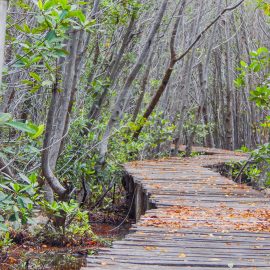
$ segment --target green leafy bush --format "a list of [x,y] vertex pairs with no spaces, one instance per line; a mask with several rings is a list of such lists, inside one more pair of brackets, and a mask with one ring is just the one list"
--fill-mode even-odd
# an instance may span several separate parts
[[79,204],[75,200],[71,200],[68,202],[55,202],[50,203],[46,201],[41,202],[42,207],[49,219],[43,232],[39,234],[39,238],[44,242],[53,243],[57,245],[75,244],[81,245],[85,239],[95,236],[93,235],[89,222],[88,213],[89,212],[81,210]]

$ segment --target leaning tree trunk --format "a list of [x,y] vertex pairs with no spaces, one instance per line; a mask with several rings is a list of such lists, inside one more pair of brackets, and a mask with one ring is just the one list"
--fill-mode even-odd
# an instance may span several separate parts
[[152,44],[155,36],[160,26],[168,4],[168,0],[164,0],[157,15],[156,19],[152,27],[141,53],[140,54],[137,61],[131,71],[127,78],[123,88],[118,96],[111,114],[111,116],[107,125],[106,130],[103,136],[102,142],[100,148],[100,157],[99,161],[102,165],[105,161],[105,157],[107,152],[110,134],[114,126],[121,116],[122,115],[123,105],[128,94],[130,88],[133,82],[144,64],[144,62],[149,53]]

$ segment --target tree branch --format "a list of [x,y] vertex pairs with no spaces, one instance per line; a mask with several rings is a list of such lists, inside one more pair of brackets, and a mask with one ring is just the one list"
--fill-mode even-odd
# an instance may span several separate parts
[[185,52],[180,55],[180,56],[176,58],[176,62],[177,62],[184,58],[190,51],[198,42],[202,37],[217,21],[227,12],[232,11],[239,7],[245,0],[241,0],[236,4],[232,6],[225,8],[210,24],[204,28],[192,43],[185,51]]

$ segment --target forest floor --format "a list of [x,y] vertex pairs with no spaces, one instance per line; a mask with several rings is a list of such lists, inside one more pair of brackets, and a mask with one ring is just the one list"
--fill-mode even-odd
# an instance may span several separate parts
[[102,247],[106,247],[110,246],[113,240],[118,240],[124,237],[131,225],[131,221],[126,218],[126,207],[122,204],[113,209],[106,211],[102,210],[95,213],[90,213],[91,228],[95,236],[86,240],[83,245],[76,245],[68,244],[63,247],[58,247],[53,245],[41,243],[36,239],[32,237],[30,238],[22,233],[21,235],[17,235],[17,240],[19,243],[10,245],[10,247],[0,254],[0,270],[77,270],[86,265],[86,256],[90,254],[95,254],[98,249]]

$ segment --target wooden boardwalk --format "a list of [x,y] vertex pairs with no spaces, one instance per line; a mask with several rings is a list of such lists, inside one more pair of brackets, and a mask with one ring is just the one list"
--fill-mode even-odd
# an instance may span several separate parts
[[[151,202],[155,205],[156,209],[149,209],[132,228],[130,233],[121,241],[115,241],[112,249],[104,249],[100,251],[98,256],[89,256],[88,261],[88,266],[82,269],[162,269],[209,270],[222,269],[270,269],[270,199],[263,194],[245,185],[237,184],[206,167],[225,162],[245,160],[247,156],[223,150],[211,150],[202,148],[197,150],[211,154],[192,158],[171,158],[154,161],[145,161],[129,163],[125,168],[130,177],[134,181],[136,189],[142,189]],[[137,209],[142,203],[143,197],[138,197],[138,190],[133,198],[133,202],[137,203]]]

